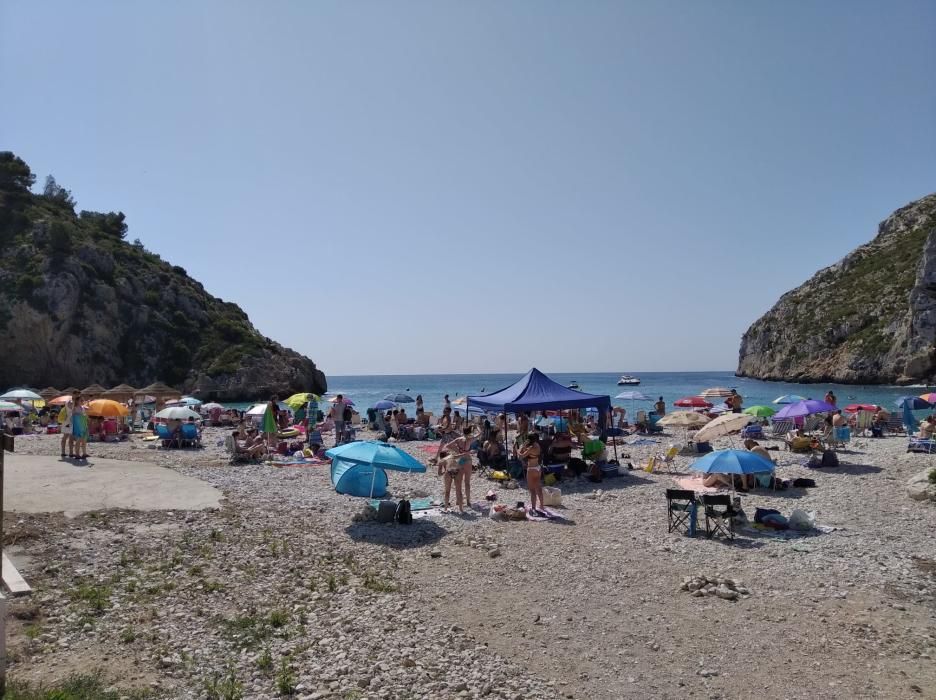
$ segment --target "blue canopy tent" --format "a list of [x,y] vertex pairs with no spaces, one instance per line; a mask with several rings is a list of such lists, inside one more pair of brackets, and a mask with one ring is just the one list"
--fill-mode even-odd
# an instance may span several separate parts
[[[571,409],[594,408],[599,411],[599,424],[602,428],[602,437],[606,429],[606,418],[611,408],[610,395],[595,395],[571,389],[556,382],[537,369],[533,367],[529,372],[512,385],[487,395],[466,397],[468,409],[475,408],[482,410],[516,414],[522,412]],[[505,432],[505,445],[508,440]],[[615,442],[615,457],[617,457]]]

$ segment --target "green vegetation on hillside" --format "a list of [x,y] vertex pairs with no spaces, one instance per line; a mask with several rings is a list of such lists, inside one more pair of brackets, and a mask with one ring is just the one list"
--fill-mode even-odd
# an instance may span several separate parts
[[71,193],[49,176],[41,193],[32,192],[36,179],[26,163],[10,152],[0,152],[0,279],[0,332],[11,323],[15,302],[24,302],[40,313],[52,313],[63,288],[52,285],[58,275],[77,280],[79,300],[75,313],[55,320],[53,325],[69,324],[69,334],[93,345],[95,333],[100,333],[103,318],[116,325],[110,331],[119,347],[90,349],[89,353],[114,357],[91,357],[99,364],[112,363],[116,380],[142,383],[155,378],[176,386],[196,374],[212,377],[234,374],[253,358],[284,350],[257,332],[244,312],[236,305],[214,298],[181,267],[172,265],[144,247],[140,241],[127,242],[128,228],[123,212],[77,211]]

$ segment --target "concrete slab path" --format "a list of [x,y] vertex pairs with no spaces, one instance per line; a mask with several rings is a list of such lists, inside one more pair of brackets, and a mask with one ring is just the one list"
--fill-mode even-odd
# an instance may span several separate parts
[[183,475],[173,470],[144,462],[91,458],[86,464],[63,460],[58,456],[19,455],[7,453],[5,463],[4,488],[4,510],[16,512],[62,512],[69,515],[95,510],[118,508],[138,510],[201,510],[219,507],[223,495],[220,490],[198,479]]

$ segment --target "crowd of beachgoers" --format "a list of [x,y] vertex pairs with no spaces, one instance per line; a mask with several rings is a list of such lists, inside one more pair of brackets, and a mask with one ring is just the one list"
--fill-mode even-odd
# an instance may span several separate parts
[[[225,494],[221,510],[185,513],[112,511],[62,515],[13,513],[6,530],[28,562],[21,569],[36,593],[13,602],[11,675],[36,682],[99,666],[114,685],[144,686],[157,697],[212,697],[228,681],[247,697],[372,698],[525,697],[927,697],[936,683],[931,657],[936,653],[936,560],[930,547],[936,507],[906,498],[906,479],[932,464],[932,455],[907,451],[914,440],[876,405],[843,406],[793,417],[788,424],[774,416],[798,401],[753,408],[727,389],[724,396],[687,396],[682,406],[653,405],[652,410],[468,413],[456,403],[431,416],[416,400],[357,412],[352,397],[274,397],[242,412],[173,397],[177,403],[126,416],[130,431],[92,442],[88,460],[72,462],[78,470],[108,459],[152,462],[207,481]],[[412,525],[381,521],[379,500],[337,493],[328,452],[362,440],[378,441],[415,459],[427,469],[391,472],[384,499],[412,503]],[[739,513],[731,532],[709,533],[701,502],[693,534],[666,498],[668,490],[727,496]],[[723,452],[747,452],[773,465],[767,477],[695,471],[698,461]],[[183,442],[173,429],[165,440],[155,431],[168,407],[196,412],[198,442]],[[62,433],[35,430],[16,439],[19,454],[58,454]],[[838,466],[823,465],[822,457],[834,450]]]

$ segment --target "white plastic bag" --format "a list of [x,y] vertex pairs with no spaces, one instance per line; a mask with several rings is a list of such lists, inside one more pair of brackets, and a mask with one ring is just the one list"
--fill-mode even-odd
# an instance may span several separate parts
[[788,524],[790,529],[801,531],[806,531],[814,529],[815,525],[816,515],[814,511],[808,512],[798,509],[794,509],[788,520]]
[[546,506],[556,507],[561,506],[561,491],[559,488],[544,486],[543,489],[543,505]]

